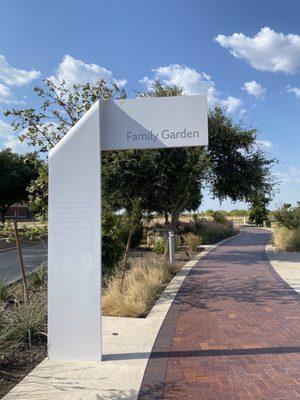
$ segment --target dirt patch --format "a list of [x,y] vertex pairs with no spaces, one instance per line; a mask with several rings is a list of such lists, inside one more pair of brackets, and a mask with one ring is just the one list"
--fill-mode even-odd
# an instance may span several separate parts
[[45,342],[35,344],[30,350],[28,347],[20,346],[20,348],[17,348],[13,355],[0,366],[0,399],[6,394],[19,382],[42,361],[46,357],[47,353],[47,347]]

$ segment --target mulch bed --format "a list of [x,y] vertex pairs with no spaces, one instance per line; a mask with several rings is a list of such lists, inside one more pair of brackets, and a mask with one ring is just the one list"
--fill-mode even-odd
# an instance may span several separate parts
[[6,394],[19,382],[41,362],[47,355],[47,347],[45,341],[42,342],[36,344],[30,349],[27,347],[22,346],[15,351],[13,355],[10,359],[5,361],[2,365],[0,363],[0,399]]

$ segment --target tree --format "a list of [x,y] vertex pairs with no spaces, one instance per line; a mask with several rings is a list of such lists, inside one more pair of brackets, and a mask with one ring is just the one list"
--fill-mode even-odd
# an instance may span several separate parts
[[[180,213],[185,210],[189,211],[196,210],[201,203],[202,196],[201,191],[204,186],[209,187],[213,195],[221,201],[228,197],[234,201],[250,201],[254,194],[262,190],[266,193],[272,193],[273,181],[270,169],[274,162],[268,155],[256,146],[257,134],[256,129],[247,129],[240,124],[236,124],[223,108],[216,106],[209,114],[209,145],[206,149],[197,147],[160,149],[151,151],[151,160],[145,165],[139,162],[135,164],[141,168],[137,171],[139,184],[134,180],[128,179],[118,196],[126,207],[127,198],[132,196],[131,191],[135,191],[137,196],[141,193],[142,201],[142,208],[160,213],[171,213],[171,228],[175,231]],[[139,94],[140,97],[154,97],[184,95],[184,89],[174,85],[163,87],[160,82],[155,82],[150,90]],[[120,177],[127,168],[132,171],[133,158],[135,153],[117,153],[114,157],[122,159],[122,171],[109,171],[112,175],[116,173],[116,177]],[[107,186],[107,190],[112,192],[119,191],[119,186],[111,184]],[[149,152],[145,150],[139,153],[140,160]]]
[[257,193],[263,192],[267,195],[271,195],[274,185],[274,179],[271,172],[271,168],[275,160],[257,146],[257,130],[253,128],[249,129],[245,127],[240,123],[236,124],[228,114],[220,107],[218,106],[209,112],[209,145],[206,149],[210,162],[207,184],[211,191],[213,196],[221,201],[228,198],[234,201],[241,201],[250,202]]
[[269,204],[270,200],[268,197],[266,197],[264,193],[258,193],[253,199],[251,202],[251,206],[249,210],[249,222],[253,222],[257,225],[262,226],[264,221],[268,220],[268,211],[266,206]]
[[[129,215],[138,201],[141,211],[171,214],[171,228],[175,231],[180,213],[185,210],[190,211],[196,210],[201,203],[203,187],[209,188],[213,196],[221,201],[228,197],[234,201],[250,201],[255,193],[262,191],[267,194],[271,193],[273,183],[270,169],[274,160],[256,146],[257,131],[235,123],[225,110],[217,106],[209,112],[209,144],[208,148],[200,147],[118,151],[104,153],[102,158],[103,162],[102,174],[103,180],[103,200],[116,210],[125,208]],[[15,129],[23,128],[26,132],[20,137],[32,145],[38,146],[43,153],[51,148],[83,114],[97,98],[126,97],[125,91],[121,91],[115,86],[109,88],[102,80],[95,85],[73,85],[73,89],[66,89],[64,82],[58,86],[46,79],[46,89],[36,88],[36,93],[44,100],[39,112],[32,109],[7,111],[6,115],[15,116],[13,124]],[[139,94],[139,97],[155,97],[184,95],[184,89],[175,85],[164,86],[159,82],[155,82],[150,90]]]
[[[150,151],[152,155],[151,176],[154,180],[149,182],[146,176],[143,181],[147,184],[147,191],[145,199],[145,208],[149,211],[161,213],[165,215],[171,214],[170,230],[176,230],[180,213],[185,210],[190,211],[195,211],[201,203],[202,195],[202,185],[207,171],[208,161],[204,148],[190,147],[188,148],[178,148],[158,149]],[[174,85],[164,86],[157,80],[149,91],[139,93],[139,97],[143,98],[152,97],[162,97],[179,96],[184,95],[184,88]]]
[[[27,142],[28,145],[33,146],[39,155],[47,154],[69,130],[98,99],[123,98],[127,97],[124,91],[120,89],[114,84],[108,86],[104,80],[99,80],[95,85],[85,84],[75,84],[70,88],[66,87],[65,80],[57,84],[46,78],[43,87],[35,87],[34,91],[42,102],[38,110],[33,108],[19,109],[14,108],[7,110],[4,114],[9,117],[13,117],[12,126],[15,131],[22,130],[19,139],[23,142]],[[29,186],[29,198],[30,204],[33,210],[39,213],[41,217],[46,218],[48,205],[48,167],[46,161],[41,161],[39,168],[39,177]]]
[[5,216],[9,206],[17,202],[22,202],[27,200],[28,196],[27,188],[32,180],[37,178],[38,171],[38,162],[33,154],[29,154],[24,156],[13,153],[10,149],[5,149],[0,152],[0,205],[1,221],[4,226]]
[[120,90],[115,84],[108,86],[104,80],[99,80],[94,86],[88,83],[84,84],[73,84],[71,88],[66,87],[65,80],[57,84],[46,78],[44,81],[44,87],[35,87],[34,92],[41,98],[42,103],[38,111],[33,108],[19,109],[14,108],[5,112],[4,115],[13,117],[12,126],[16,131],[23,130],[19,137],[21,142],[25,141],[30,145],[35,147],[40,153],[46,153],[58,143],[59,141],[98,99],[110,99],[115,97],[122,98],[126,97],[124,90]]

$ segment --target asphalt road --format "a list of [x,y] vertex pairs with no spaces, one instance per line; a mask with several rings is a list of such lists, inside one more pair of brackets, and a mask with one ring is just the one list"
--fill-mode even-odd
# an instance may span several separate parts
[[[17,251],[14,247],[13,249],[5,249],[0,251],[0,279],[6,281],[4,282],[8,284],[21,279],[21,276]],[[25,266],[26,274],[30,273],[40,265],[47,260],[47,250],[40,242],[35,244],[27,245],[23,245],[22,248],[23,258]]]

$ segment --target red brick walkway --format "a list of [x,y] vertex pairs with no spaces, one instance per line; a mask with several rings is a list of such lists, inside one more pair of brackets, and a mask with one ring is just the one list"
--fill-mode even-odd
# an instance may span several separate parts
[[192,270],[184,282],[174,301],[157,337],[142,383],[139,398],[145,400],[163,399],[244,400],[284,400],[300,399],[300,296],[286,285],[275,272],[267,261],[264,251],[265,244],[270,240],[270,232],[262,230],[250,229],[241,236],[217,248],[200,261]]

